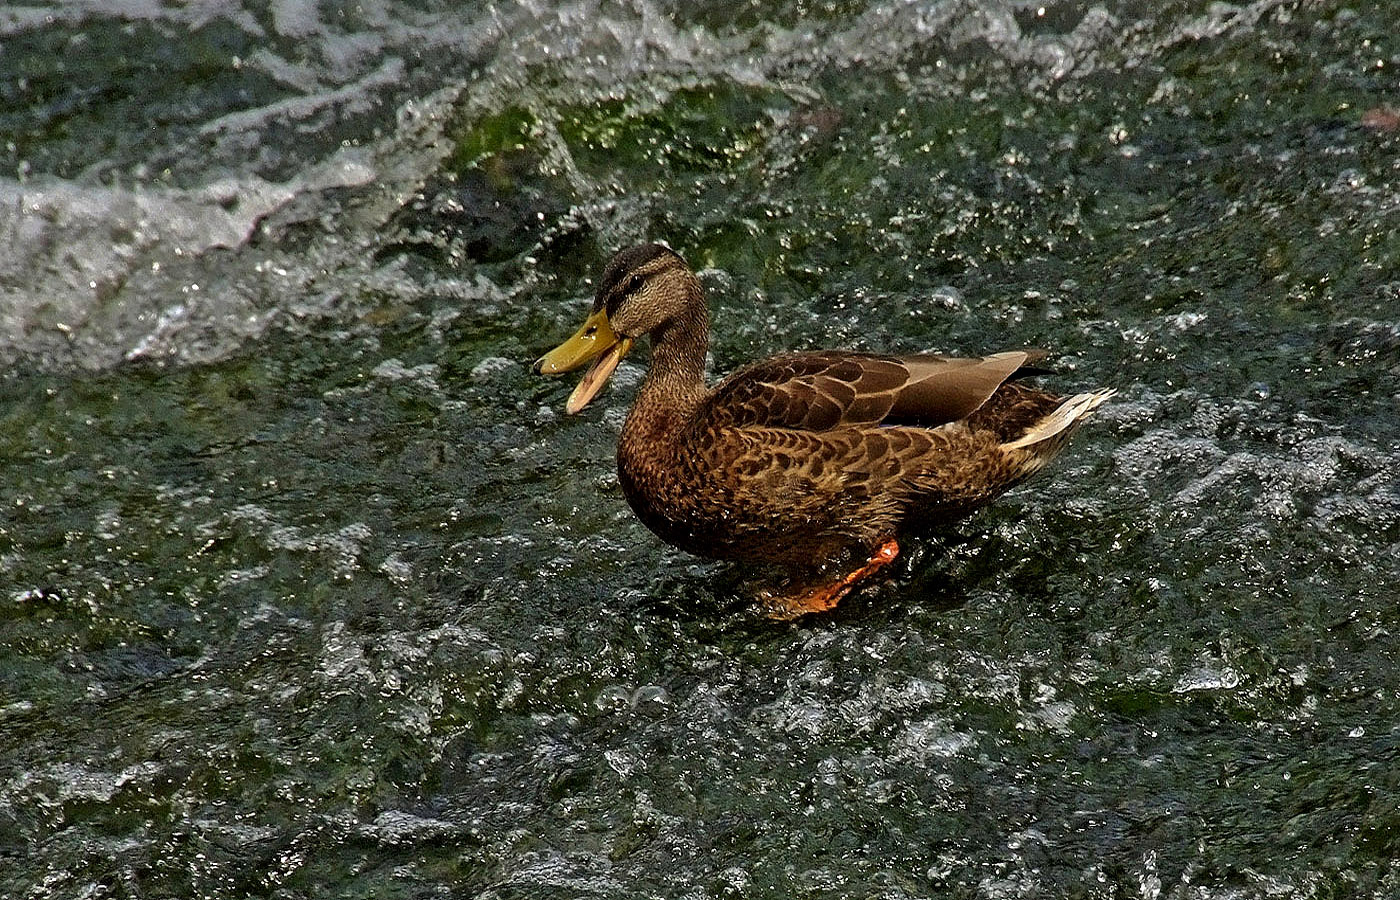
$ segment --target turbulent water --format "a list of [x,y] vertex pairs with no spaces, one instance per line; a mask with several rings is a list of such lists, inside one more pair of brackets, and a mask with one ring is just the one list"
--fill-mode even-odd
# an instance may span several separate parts
[[[1217,898],[1400,897],[1400,190],[1396,2],[1069,4],[830,0],[735,4],[617,3],[118,2],[0,8],[0,877],[0,894],[17,897],[222,896]],[[582,416],[561,414],[570,385],[531,376],[527,363],[575,327],[609,253],[640,239],[665,239],[699,269],[713,308],[715,372],[785,348],[973,352],[1052,347],[1055,390],[1118,389],[1046,476],[910,550],[893,573],[822,617],[776,626],[754,612],[748,572],[698,562],[654,540],[625,508],[612,466],[615,438],[646,359],[640,352]]]

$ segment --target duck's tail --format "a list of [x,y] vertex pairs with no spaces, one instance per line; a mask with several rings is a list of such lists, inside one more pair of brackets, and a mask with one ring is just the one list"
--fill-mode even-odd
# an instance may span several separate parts
[[1095,409],[1116,394],[1115,389],[1102,389],[1097,391],[1077,394],[1066,399],[1055,409],[1035,424],[1017,439],[1000,445],[1001,450],[1022,457],[1023,474],[1028,475],[1041,468],[1058,453],[1083,420]]

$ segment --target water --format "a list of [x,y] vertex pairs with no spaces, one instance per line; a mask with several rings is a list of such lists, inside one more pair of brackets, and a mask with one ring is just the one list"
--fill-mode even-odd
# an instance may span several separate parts
[[[264,5],[229,1],[187,7],[128,3],[0,11],[0,359],[0,894],[19,897],[189,896],[1382,898],[1400,894],[1400,679],[1395,650],[1400,539],[1400,187],[1394,119],[1395,5],[800,3],[699,7],[659,3]],[[599,264],[619,245],[666,238],[701,269],[713,309],[715,371],[785,348],[986,351],[1030,345],[1055,348],[1058,390],[1119,389],[1046,478],[913,548],[889,578],[816,620],[775,627],[752,611],[745,575],[659,545],[625,509],[610,457],[644,354],[579,418],[560,412],[570,385],[530,376],[527,363],[576,326]]]

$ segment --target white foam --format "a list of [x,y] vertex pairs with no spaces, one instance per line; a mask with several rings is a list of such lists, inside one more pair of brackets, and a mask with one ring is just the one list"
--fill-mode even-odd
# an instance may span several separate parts
[[[1106,38],[1122,29],[1102,7],[1091,7],[1067,30],[1023,29],[1011,5],[874,2],[858,16],[736,31],[692,25],[652,0],[615,4],[587,2],[493,4],[477,12],[426,12],[406,4],[371,5],[334,20],[313,0],[275,0],[266,11],[236,0],[173,4],[150,0],[79,0],[54,7],[0,9],[0,35],[103,29],[148,22],[181,33],[225,21],[251,39],[242,57],[230,55],[228,65],[284,89],[275,99],[239,109],[211,104],[209,118],[150,147],[152,157],[178,159],[182,187],[150,186],[145,164],[96,159],[80,178],[0,179],[0,311],[0,361],[22,357],[56,366],[102,367],[141,357],[185,363],[219,359],[283,319],[322,314],[372,277],[381,224],[402,207],[452,148],[445,124],[521,104],[543,108],[625,97],[633,113],[664,106],[673,92],[720,81],[812,100],[807,74],[836,65],[866,63],[901,68],[901,60],[976,46],[1024,68],[1034,86],[1093,72],[1101,53],[1154,53],[1161,45],[1247,26],[1268,4],[1227,15],[1213,12],[1168,34],[1130,30],[1127,49],[1114,49]],[[648,206],[617,201],[610,186],[589,184],[548,114],[535,123],[546,166],[568,180],[581,201],[574,212],[611,245],[647,226]],[[283,214],[326,226],[302,252],[281,256],[276,245],[254,254],[247,246],[259,223]],[[363,136],[358,147],[319,147],[327,128]],[[924,78],[923,89],[963,90],[956,80],[937,73]],[[354,188],[353,209],[319,194]]]
[[212,251],[243,248],[261,220],[302,196],[331,188],[361,186],[374,181],[376,169],[362,152],[340,152],[292,181],[277,184],[254,176],[220,179],[192,189],[92,185],[45,176],[22,182],[0,178],[0,235],[7,249],[0,257],[0,356],[36,349],[74,358],[79,366],[96,367],[165,350],[203,326],[229,327],[241,337],[261,331],[264,320],[235,293],[201,294],[207,284],[238,275],[221,269],[222,259],[207,258]]

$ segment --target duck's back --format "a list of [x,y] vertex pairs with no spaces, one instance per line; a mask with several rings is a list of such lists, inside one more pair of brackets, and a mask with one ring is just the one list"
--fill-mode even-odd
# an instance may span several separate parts
[[1030,350],[1002,353],[982,358],[959,358],[936,356],[895,356],[833,352],[792,353],[773,357],[743,368],[725,379],[706,397],[697,413],[697,421],[713,427],[776,427],[821,432],[843,427],[910,425],[931,428],[964,419],[988,401],[999,388],[1045,354]]

